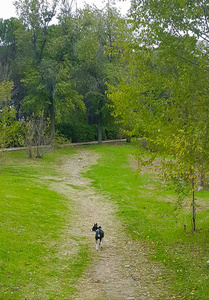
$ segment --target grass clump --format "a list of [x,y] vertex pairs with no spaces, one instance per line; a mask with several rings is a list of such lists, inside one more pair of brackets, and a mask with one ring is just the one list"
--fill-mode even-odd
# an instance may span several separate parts
[[[208,299],[209,289],[208,285],[209,273],[209,268],[206,263],[209,258],[208,253],[209,234],[208,221],[208,209],[204,206],[209,200],[209,192],[200,192],[197,196],[201,198],[204,209],[200,210],[197,216],[197,222],[198,230],[193,234],[189,229],[191,222],[191,212],[177,206],[178,198],[172,190],[168,190],[165,185],[156,174],[148,172],[138,173],[130,166],[130,155],[135,155],[136,149],[133,145],[124,144],[119,146],[105,145],[101,147],[93,146],[93,149],[101,155],[97,165],[93,166],[91,170],[85,174],[93,180],[93,185],[102,193],[108,194],[111,200],[118,205],[118,214],[126,226],[127,234],[134,239],[140,240],[146,243],[149,250],[150,258],[162,262],[166,268],[164,279],[172,287],[177,298],[182,299],[194,299],[203,300]],[[188,224],[186,233],[184,230],[184,223]]]

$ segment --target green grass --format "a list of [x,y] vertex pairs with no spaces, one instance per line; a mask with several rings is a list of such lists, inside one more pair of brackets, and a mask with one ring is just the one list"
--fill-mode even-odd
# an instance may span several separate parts
[[22,151],[1,154],[0,161],[0,270],[0,299],[67,299],[74,291],[74,283],[77,278],[80,277],[88,261],[88,248],[85,241],[78,241],[79,249],[76,257],[71,257],[59,253],[63,243],[63,234],[67,221],[73,216],[73,212],[69,210],[68,200],[63,196],[51,190],[48,185],[49,181],[40,178],[59,175],[59,167],[62,162],[62,157],[75,152],[68,149],[60,149],[45,155],[44,159],[29,160],[26,153]]
[[[150,259],[160,261],[166,266],[166,271],[162,279],[172,287],[177,299],[195,299],[199,300],[208,299],[209,295],[209,267],[206,263],[209,258],[208,248],[209,242],[209,210],[204,210],[197,215],[197,226],[198,228],[196,233],[184,232],[184,224],[187,223],[187,231],[191,226],[191,213],[177,207],[177,197],[173,192],[166,189],[164,185],[157,176],[149,173],[138,174],[130,167],[129,160],[129,155],[135,153],[136,149],[131,145],[124,144],[120,146],[104,145],[102,147],[96,146],[91,147],[101,155],[97,165],[93,166],[91,170],[85,174],[93,180],[93,185],[102,193],[108,194],[110,198],[118,207],[118,214],[126,227],[127,234],[133,238],[145,242],[149,250],[150,255]],[[205,203],[209,201],[209,192],[201,192],[196,196],[201,198]],[[152,189],[148,188],[152,185]]]
[[[78,246],[78,253],[72,256],[64,255],[61,250],[63,245],[63,234],[69,219],[73,221],[73,211],[70,211],[69,199],[51,190],[49,185],[55,181],[57,176],[63,176],[59,172],[64,158],[73,154],[76,150],[68,149],[59,149],[45,155],[43,159],[29,160],[26,153],[22,151],[0,154],[0,280],[0,299],[69,299],[74,292],[74,281],[81,276],[89,261],[89,252],[86,241],[70,235],[69,240],[75,240]],[[136,150],[132,144],[122,144],[118,146],[109,145],[93,146],[89,148],[99,153],[100,157],[98,164],[85,174],[94,180],[92,184],[98,189],[99,193],[108,194],[110,198],[118,207],[118,216],[123,222],[127,235],[133,239],[142,241],[149,254],[150,259],[162,262],[165,266],[166,271],[161,280],[172,287],[177,299],[194,299],[199,300],[208,299],[209,291],[208,283],[209,275],[209,267],[205,264],[209,257],[208,251],[209,237],[209,214],[206,206],[197,216],[197,233],[184,233],[183,226],[186,222],[188,231],[191,223],[191,212],[176,208],[177,196],[165,187],[156,174],[143,172],[139,174],[130,167],[129,160],[130,154],[134,154]],[[209,201],[209,192],[202,191],[196,195],[206,205]]]

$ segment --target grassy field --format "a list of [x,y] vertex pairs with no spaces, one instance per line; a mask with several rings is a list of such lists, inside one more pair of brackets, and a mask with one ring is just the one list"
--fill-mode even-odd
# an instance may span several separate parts
[[65,197],[50,190],[49,185],[49,180],[43,180],[48,176],[59,176],[59,171],[60,158],[66,155],[70,155],[73,151],[68,149],[56,151],[46,155],[43,159],[29,160],[26,153],[21,151],[1,154],[0,161],[0,233],[0,299],[68,299],[70,294],[74,292],[74,283],[77,278],[81,276],[83,270],[88,262],[88,246],[80,242],[78,254],[75,258],[59,253],[63,243],[63,234],[67,223],[72,216],[73,212],[69,210],[70,205]]
[[[74,281],[81,276],[83,271],[90,262],[88,253],[89,249],[85,241],[78,241],[79,250],[76,256],[71,257],[61,254],[60,250],[62,246],[64,233],[69,220],[73,220],[73,212],[70,208],[70,200],[50,189],[50,177],[60,176],[59,167],[65,157],[75,153],[72,149],[59,149],[45,155],[43,159],[29,160],[26,153],[21,151],[1,154],[0,159],[0,254],[0,299],[69,299],[74,292]],[[177,207],[177,196],[162,183],[156,173],[152,174],[149,170],[138,173],[130,166],[130,155],[135,153],[136,149],[130,144],[122,144],[117,146],[108,144],[100,146],[88,146],[87,148],[99,153],[98,165],[94,166],[84,175],[93,179],[93,184],[100,194],[107,194],[118,207],[118,216],[123,223],[127,234],[134,239],[142,241],[149,253],[150,259],[162,262],[165,266],[166,272],[158,279],[171,286],[177,299],[194,299],[198,300],[209,299],[209,267],[206,263],[209,258],[208,248],[209,242],[209,213],[208,209],[209,197],[209,192],[198,192],[197,197],[199,201],[197,220],[197,233],[190,232],[191,216],[190,210]],[[188,232],[183,231],[186,222]]]
[[[132,238],[143,241],[147,246],[151,259],[160,261],[166,266],[166,271],[163,278],[158,278],[171,286],[177,299],[189,299],[204,300],[209,299],[209,267],[206,263],[209,259],[208,244],[209,246],[209,212],[208,208],[209,196],[209,192],[200,192],[196,195],[198,199],[201,199],[199,211],[197,215],[197,233],[190,232],[191,226],[191,210],[177,207],[178,197],[162,183],[157,175],[146,171],[139,174],[130,167],[130,154],[135,154],[136,150],[132,145],[125,144],[120,146],[103,145],[102,147],[94,146],[92,148],[100,154],[100,158],[97,165],[92,168],[86,175],[94,180],[93,185],[102,193],[108,194],[112,201],[117,204],[119,209],[118,214],[125,226],[127,234],[132,236]],[[188,232],[184,232],[184,224],[187,224],[187,228]]]

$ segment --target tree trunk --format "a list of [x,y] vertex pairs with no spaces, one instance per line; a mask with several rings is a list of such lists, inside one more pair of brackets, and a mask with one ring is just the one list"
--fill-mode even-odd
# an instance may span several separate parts
[[196,217],[195,202],[195,193],[193,189],[192,207],[192,217],[193,231],[197,230],[196,229]]
[[98,116],[98,144],[102,144],[102,113],[100,112]]
[[41,142],[40,132],[38,130],[37,143],[37,156],[35,157],[40,158],[41,158],[40,152],[40,148]]
[[32,159],[33,158],[33,154],[32,143],[29,142],[28,148],[29,154],[29,158]]
[[52,139],[54,138],[55,134],[55,119],[54,104],[53,97],[51,97],[50,102],[49,108],[50,118],[50,126]]

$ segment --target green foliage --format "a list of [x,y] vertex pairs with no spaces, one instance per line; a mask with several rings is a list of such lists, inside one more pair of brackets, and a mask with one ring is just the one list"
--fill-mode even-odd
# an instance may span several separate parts
[[77,37],[75,48],[78,60],[78,67],[75,73],[78,84],[79,91],[83,96],[83,100],[86,107],[86,111],[90,124],[98,124],[98,139],[101,143],[102,132],[104,132],[103,127],[107,126],[112,109],[111,107],[108,107],[108,102],[106,93],[107,89],[106,82],[114,83],[118,81],[118,68],[119,64],[117,44],[122,35],[120,31],[126,32],[127,26],[122,21],[116,11],[107,4],[103,12],[87,7],[78,15],[78,26],[81,29]]
[[56,110],[57,114],[56,119],[57,123],[61,122],[65,123],[70,121],[72,117],[73,110],[77,109],[75,108],[82,110],[80,111],[85,111],[85,106],[82,100],[82,96],[77,93],[76,89],[76,85],[75,81],[71,77],[72,70],[71,63],[65,58],[62,63],[59,64],[59,69],[56,80],[55,95]]
[[[148,43],[155,43],[161,40],[163,34],[169,36],[169,35],[178,36],[184,36],[188,35],[193,36],[197,39],[201,38],[201,39],[208,42],[208,31],[206,30],[208,22],[207,3],[204,1],[199,0],[195,1],[186,1],[182,0],[170,2],[169,0],[148,0],[135,0],[132,4],[132,16],[134,19],[134,24],[135,28],[141,25],[142,36],[146,39]],[[152,20],[152,22],[148,21]]]
[[[91,125],[87,124],[84,120],[79,122],[79,117],[73,119],[71,123],[63,123],[63,122],[56,125],[57,130],[58,130],[60,135],[74,143],[79,142],[83,142],[94,141],[98,139],[98,126],[95,124]],[[103,125],[102,134],[104,140],[109,139],[115,139],[119,138],[119,135],[117,125],[116,127],[114,123],[109,122],[109,126],[104,126]]]
[[45,117],[49,116],[52,136],[55,132],[55,120],[60,121],[62,117],[64,122],[70,117],[75,105],[84,110],[82,99],[76,91],[75,81],[71,79],[72,71],[70,58],[66,54],[65,43],[64,39],[60,36],[62,26],[50,26],[49,23],[56,14],[56,9],[59,1],[53,1],[50,6],[48,1],[40,1],[16,1],[16,7],[18,8],[20,19],[23,27],[19,27],[15,32],[19,49],[18,56],[18,65],[21,72],[22,78],[26,93],[23,102],[24,113],[29,117],[34,114],[39,115],[43,110]]
[[[126,46],[123,59],[124,67],[121,71],[121,80],[117,86],[109,86],[109,97],[113,103],[115,119],[123,126],[124,132],[128,135],[145,139],[148,143],[150,150],[165,155],[166,159],[163,164],[165,177],[179,183],[182,182],[182,186],[190,187],[190,192],[197,191],[199,185],[203,185],[202,177],[207,177],[209,160],[208,153],[208,120],[206,116],[208,109],[208,91],[207,87],[208,75],[208,69],[201,63],[207,61],[207,49],[202,47],[195,32],[194,28],[207,21],[207,17],[203,22],[200,15],[196,15],[188,3],[183,4],[184,9],[180,9],[181,5],[178,1],[171,4],[167,1],[145,1],[133,1],[132,8],[132,29],[136,30],[140,29],[140,34],[136,34],[135,40]],[[177,161],[167,161],[167,155],[172,155]],[[190,23],[192,19],[194,21],[192,27]],[[195,34],[189,34],[190,30]],[[153,18],[153,22],[149,21]]]
[[1,131],[0,140],[0,148],[5,148],[5,147],[22,145],[23,143],[23,138],[21,132],[21,124],[15,120],[16,115],[16,111],[11,105],[11,91],[13,87],[13,83],[5,80],[1,82],[0,87],[0,133]]
[[5,80],[1,82],[0,89],[0,107],[2,108],[6,106],[10,106],[9,105],[11,101],[11,91],[13,87],[13,83],[9,81]]
[[25,64],[24,73],[24,79],[22,79],[27,91],[27,95],[24,97],[23,102],[23,106],[24,112],[28,114],[28,116],[32,115],[33,114],[38,114],[44,110],[46,105],[46,103],[49,99],[49,94],[45,85],[42,78],[42,73],[41,75],[39,69],[36,65],[35,62],[31,61],[30,63],[29,59]]
[[[9,73],[14,83],[14,89],[12,95],[12,104],[16,111],[18,121],[40,115],[43,111],[45,119],[50,118],[50,128],[53,137],[57,124],[71,124],[78,115],[77,110],[83,111],[82,122],[82,127],[90,128],[85,124],[97,125],[98,130],[97,137],[101,137],[106,130],[102,127],[111,127],[109,121],[112,108],[108,106],[106,82],[118,83],[118,67],[121,48],[118,41],[127,39],[126,31],[127,27],[126,22],[120,18],[118,12],[108,4],[103,12],[94,7],[86,6],[84,10],[80,10],[74,15],[69,14],[69,7],[66,3],[55,0],[50,3],[46,0],[16,0],[15,4],[18,15],[18,19],[0,20],[0,38],[2,42],[0,49],[0,61],[2,65],[0,79],[7,78]],[[60,21],[55,25],[50,22],[57,16]],[[82,136],[92,136],[89,131]],[[61,9],[58,16],[58,5]]]
[[104,139],[114,140],[115,139],[119,138],[119,129],[116,125],[116,124],[110,121],[109,122],[105,127],[104,125]]
[[97,27],[101,17],[101,13],[97,10],[92,10],[89,8],[87,8],[82,11],[81,12],[79,16],[78,15],[79,26],[81,30],[79,38],[76,42],[76,49],[77,55],[79,60],[83,62],[88,66],[92,65],[91,64],[95,59],[98,54],[98,50],[100,46],[100,42],[98,38],[98,29]]
[[77,122],[69,124],[62,123],[57,125],[57,128],[60,134],[62,135],[73,142],[80,142],[93,141],[97,139],[97,127],[86,124],[82,122]]

